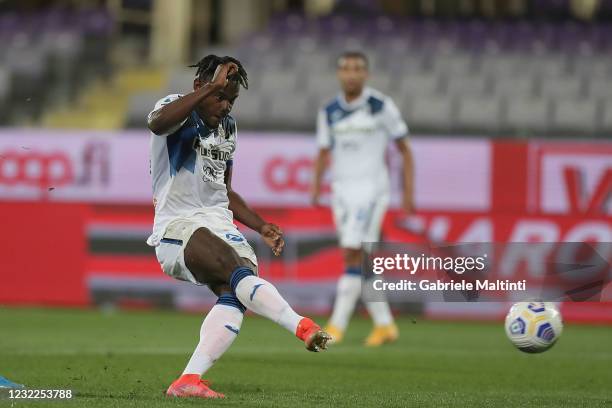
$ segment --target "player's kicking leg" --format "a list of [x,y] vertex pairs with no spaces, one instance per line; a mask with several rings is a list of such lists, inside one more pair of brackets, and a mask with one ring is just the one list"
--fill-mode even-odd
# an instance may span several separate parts
[[199,228],[191,237],[184,251],[185,264],[197,281],[208,285],[220,296],[218,301],[204,321],[200,335],[200,341],[182,376],[169,387],[167,395],[183,397],[190,396],[209,398],[222,398],[224,395],[211,390],[206,382],[200,378],[229,347],[239,332],[245,307],[279,324],[284,327],[305,343],[307,350],[317,352],[326,349],[330,336],[309,318],[298,315],[288,304],[271,283],[256,276],[249,261],[240,257],[233,248],[205,228]]

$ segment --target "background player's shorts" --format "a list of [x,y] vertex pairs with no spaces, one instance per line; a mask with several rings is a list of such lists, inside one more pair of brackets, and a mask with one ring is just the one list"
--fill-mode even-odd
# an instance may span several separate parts
[[363,242],[376,242],[380,240],[380,233],[382,224],[389,202],[389,193],[368,197],[354,195],[336,194],[332,195],[332,209],[340,243],[340,247],[358,249],[362,247]]
[[184,255],[184,250],[190,238],[197,229],[204,227],[226,242],[237,252],[240,257],[248,259],[255,266],[254,271],[257,275],[257,260],[254,251],[242,234],[233,223],[232,220],[220,214],[213,213],[207,214],[199,213],[193,216],[177,218],[171,221],[166,228],[160,243],[156,248],[156,254],[164,272],[173,278],[190,282],[199,285],[204,284],[197,281],[185,264]]

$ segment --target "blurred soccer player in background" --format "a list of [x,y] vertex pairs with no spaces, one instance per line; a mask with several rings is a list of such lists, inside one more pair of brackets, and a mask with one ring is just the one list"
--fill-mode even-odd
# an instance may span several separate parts
[[[390,184],[385,155],[389,142],[394,142],[403,158],[403,209],[410,213],[413,208],[413,167],[412,156],[408,140],[408,128],[394,102],[387,96],[375,90],[365,86],[369,73],[367,56],[360,52],[345,52],[337,61],[337,75],[341,88],[341,93],[319,111],[317,123],[317,143],[320,151],[315,162],[312,195],[313,204],[318,205],[321,192],[322,179],[327,163],[332,162],[332,209],[345,265],[345,272],[339,280],[333,312],[326,329],[335,343],[341,341],[361,292],[361,286],[364,275],[361,266],[364,254],[363,243],[379,241],[382,222],[389,202]],[[374,328],[365,341],[366,346],[377,346],[397,340],[399,334],[387,302],[366,302],[366,307],[374,323]]]
[[233,159],[236,146],[236,122],[229,114],[239,94],[240,87],[248,88],[247,74],[240,62],[234,58],[209,55],[193,66],[197,69],[193,85],[194,91],[184,95],[173,94],[159,100],[148,117],[148,126],[151,131],[151,171],[153,182],[155,217],[153,232],[146,243],[155,247],[157,258],[166,274],[177,279],[208,286],[218,297],[218,301],[205,318],[201,327],[200,340],[182,375],[167,389],[167,395],[177,397],[221,398],[225,395],[213,391],[201,377],[230,346],[239,333],[244,313],[247,308],[281,325],[305,343],[308,350],[317,351],[325,349],[330,336],[310,319],[299,315],[294,311],[271,283],[258,277],[256,257],[251,247],[233,222],[234,218],[259,233],[275,255],[279,255],[285,245],[280,227],[263,220],[231,187]]

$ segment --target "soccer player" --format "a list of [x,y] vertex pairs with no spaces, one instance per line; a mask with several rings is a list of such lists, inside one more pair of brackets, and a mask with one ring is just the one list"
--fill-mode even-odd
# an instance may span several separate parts
[[[328,162],[332,162],[332,209],[345,265],[345,272],[338,281],[336,298],[332,315],[325,329],[332,337],[333,342],[341,341],[357,301],[361,294],[363,242],[377,242],[380,238],[380,229],[389,201],[389,176],[384,156],[389,142],[394,142],[403,158],[403,208],[410,213],[413,207],[412,180],[412,156],[408,140],[408,128],[394,102],[387,96],[365,86],[369,74],[367,57],[362,52],[346,52],[337,61],[337,75],[342,92],[324,107],[318,114],[317,131],[318,156],[315,161],[312,191],[312,201],[315,206],[319,203],[322,177]],[[367,302],[366,307],[374,322],[374,328],[365,341],[366,346],[377,346],[397,340],[399,334],[387,302]]]
[[201,377],[230,346],[239,333],[245,310],[249,309],[276,322],[303,341],[309,351],[320,351],[325,349],[330,336],[311,320],[296,313],[271,283],[259,277],[257,273],[257,260],[252,249],[233,222],[234,218],[260,234],[265,242],[278,257],[285,243],[279,226],[264,221],[232,188],[231,181],[237,133],[235,120],[229,114],[239,94],[240,87],[248,88],[247,73],[239,61],[231,57],[208,55],[192,67],[197,68],[193,85],[193,91],[185,95],[173,94],[159,100],[148,117],[148,126],[151,131],[151,167],[155,212],[153,232],[146,242],[155,248],[157,258],[166,275],[198,285],[207,285],[219,298],[204,320],[200,332],[200,340],[183,373],[167,390],[167,396],[185,397],[222,398],[223,394],[213,391]]

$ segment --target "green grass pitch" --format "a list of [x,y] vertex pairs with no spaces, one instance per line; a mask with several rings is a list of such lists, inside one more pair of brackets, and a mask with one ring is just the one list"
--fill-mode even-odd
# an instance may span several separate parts
[[383,407],[387,406],[452,407],[600,407],[612,407],[612,328],[568,325],[558,344],[547,353],[529,356],[516,350],[506,340],[501,323],[461,323],[400,320],[401,339],[398,343],[377,349],[366,349],[360,345],[371,325],[366,319],[353,319],[345,342],[323,353],[310,353],[285,330],[263,319],[250,315],[246,317],[239,337],[232,347],[206,376],[213,381],[213,388],[226,394],[228,398],[222,401],[172,400],[164,398],[163,392],[184,366],[196,342],[202,316],[175,312],[130,312],[108,313],[86,310],[52,310],[0,308],[0,374],[34,388],[74,390],[76,397],[69,401],[8,401],[5,393],[0,400],[0,406],[73,407],[183,407],[187,406],[328,407]]

